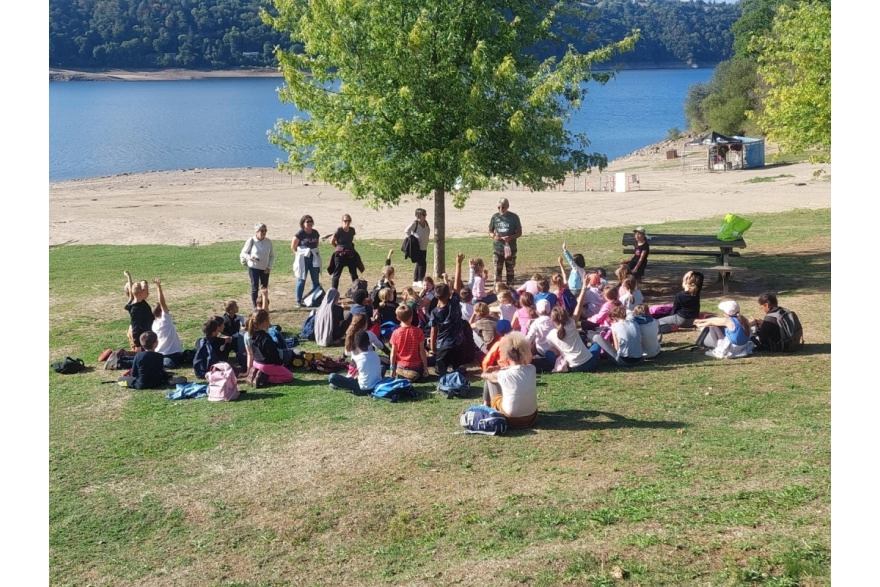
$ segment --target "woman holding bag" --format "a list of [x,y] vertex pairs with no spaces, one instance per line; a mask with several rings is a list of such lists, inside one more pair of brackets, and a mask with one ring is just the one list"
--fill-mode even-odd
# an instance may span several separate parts
[[322,263],[319,250],[319,233],[314,228],[314,219],[306,213],[300,220],[300,228],[291,243],[291,249],[295,256],[293,270],[297,279],[296,292],[296,307],[302,307],[306,276],[310,274],[313,290],[320,286],[319,279]]
[[418,239],[418,248],[414,247],[410,252],[411,259],[414,264],[413,283],[413,287],[423,287],[423,281],[426,273],[427,259],[427,250],[430,239],[430,226],[426,221],[427,214],[426,210],[418,207],[415,211],[415,219],[406,229],[405,234],[407,237],[414,236]]

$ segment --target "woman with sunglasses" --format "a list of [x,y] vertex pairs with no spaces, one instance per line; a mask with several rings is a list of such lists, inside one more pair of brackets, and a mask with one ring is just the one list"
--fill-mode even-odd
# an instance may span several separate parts
[[254,226],[255,235],[246,241],[240,253],[240,260],[243,265],[247,265],[250,279],[252,304],[254,311],[257,306],[257,297],[261,286],[268,289],[269,274],[274,264],[275,256],[272,241],[266,238],[267,226],[261,222],[257,222]]

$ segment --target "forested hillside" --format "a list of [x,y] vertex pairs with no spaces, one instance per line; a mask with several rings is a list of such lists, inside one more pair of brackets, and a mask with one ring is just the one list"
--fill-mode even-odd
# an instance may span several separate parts
[[[218,69],[245,66],[275,66],[275,45],[288,50],[293,49],[288,38],[263,23],[259,10],[269,4],[256,0],[49,0],[49,67],[78,68],[158,68],[174,67]],[[588,38],[576,43],[581,49],[597,47],[622,38],[635,28],[642,30],[642,39],[633,51],[616,62],[633,66],[710,65],[731,57],[733,39],[730,30],[740,13],[739,5],[734,4],[663,0],[637,2],[611,1],[580,3],[591,12],[591,19],[576,24],[578,34]]]

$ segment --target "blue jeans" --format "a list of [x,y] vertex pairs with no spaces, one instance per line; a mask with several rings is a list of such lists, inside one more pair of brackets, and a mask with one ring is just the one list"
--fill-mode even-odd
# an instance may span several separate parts
[[328,375],[328,380],[329,384],[339,388],[347,390],[357,395],[368,395],[373,389],[361,389],[359,385],[358,378],[345,376],[338,373],[332,373]]
[[[308,271],[311,277],[312,287],[313,289],[319,287],[320,267],[308,267]],[[302,278],[297,280],[296,291],[296,301],[301,303],[303,299],[306,279]]]
[[591,358],[587,361],[579,366],[569,368],[569,372],[582,372],[593,371],[597,367],[599,360],[599,354],[600,348],[598,344],[594,343],[590,348]]
[[259,290],[261,285],[268,288],[269,277],[269,273],[267,273],[263,270],[249,267],[248,269],[251,287],[251,295],[253,307],[255,310]]

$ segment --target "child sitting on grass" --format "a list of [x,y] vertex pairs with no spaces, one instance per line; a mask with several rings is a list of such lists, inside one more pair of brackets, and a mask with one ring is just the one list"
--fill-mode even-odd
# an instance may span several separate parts
[[135,355],[131,370],[131,375],[119,378],[118,383],[121,387],[130,387],[136,389],[152,389],[178,383],[186,383],[186,377],[176,377],[165,371],[163,364],[164,356],[154,350],[159,339],[153,331],[146,331],[140,335],[139,346],[142,350]]
[[354,343],[358,351],[353,357],[357,370],[357,378],[344,376],[338,373],[329,374],[328,381],[331,388],[348,390],[357,395],[369,395],[382,378],[383,368],[379,357],[371,345],[369,336],[365,330],[361,330],[354,335]]
[[390,362],[392,371],[392,377],[398,377],[407,379],[411,381],[416,381],[427,375],[428,363],[425,345],[426,337],[420,328],[410,325],[412,316],[412,309],[406,305],[401,305],[396,308],[397,317],[402,326],[395,330],[390,337],[390,344],[392,349]]
[[157,336],[156,352],[163,355],[165,368],[175,368],[181,365],[182,361],[183,346],[168,308],[159,278],[155,278],[153,282],[156,287],[158,295],[158,302],[153,309],[153,320],[151,329]]
[[496,338],[497,328],[497,320],[491,314],[488,305],[482,302],[479,302],[474,305],[474,313],[470,320],[472,326],[474,343],[481,352],[485,353]]
[[197,378],[202,379],[214,364],[227,360],[229,352],[227,345],[231,344],[231,337],[220,337],[223,326],[223,318],[216,316],[203,323],[202,330],[204,336],[197,341],[193,363],[194,372]]
[[276,342],[268,333],[270,325],[269,313],[264,310],[257,310],[248,324],[247,329],[251,344],[251,351],[253,355],[252,368],[247,376],[247,383],[254,388],[259,388],[267,383],[276,384],[290,383],[293,379],[293,373],[285,367]]
[[[241,368],[246,371],[248,361],[245,346],[243,332],[245,325],[246,319],[238,313],[239,309],[236,300],[228,300],[224,305],[222,336],[226,337],[230,337],[232,341],[231,349],[235,351],[237,361]],[[258,307],[263,297],[263,289],[258,294]],[[260,308],[268,310],[267,308]]]
[[124,274],[127,279],[125,291],[129,298],[125,308],[130,316],[130,328],[128,334],[131,349],[137,353],[141,351],[140,340],[141,334],[151,330],[154,317],[152,310],[146,300],[149,295],[149,289],[146,281],[141,281],[137,283],[133,283],[130,271],[125,270]]

